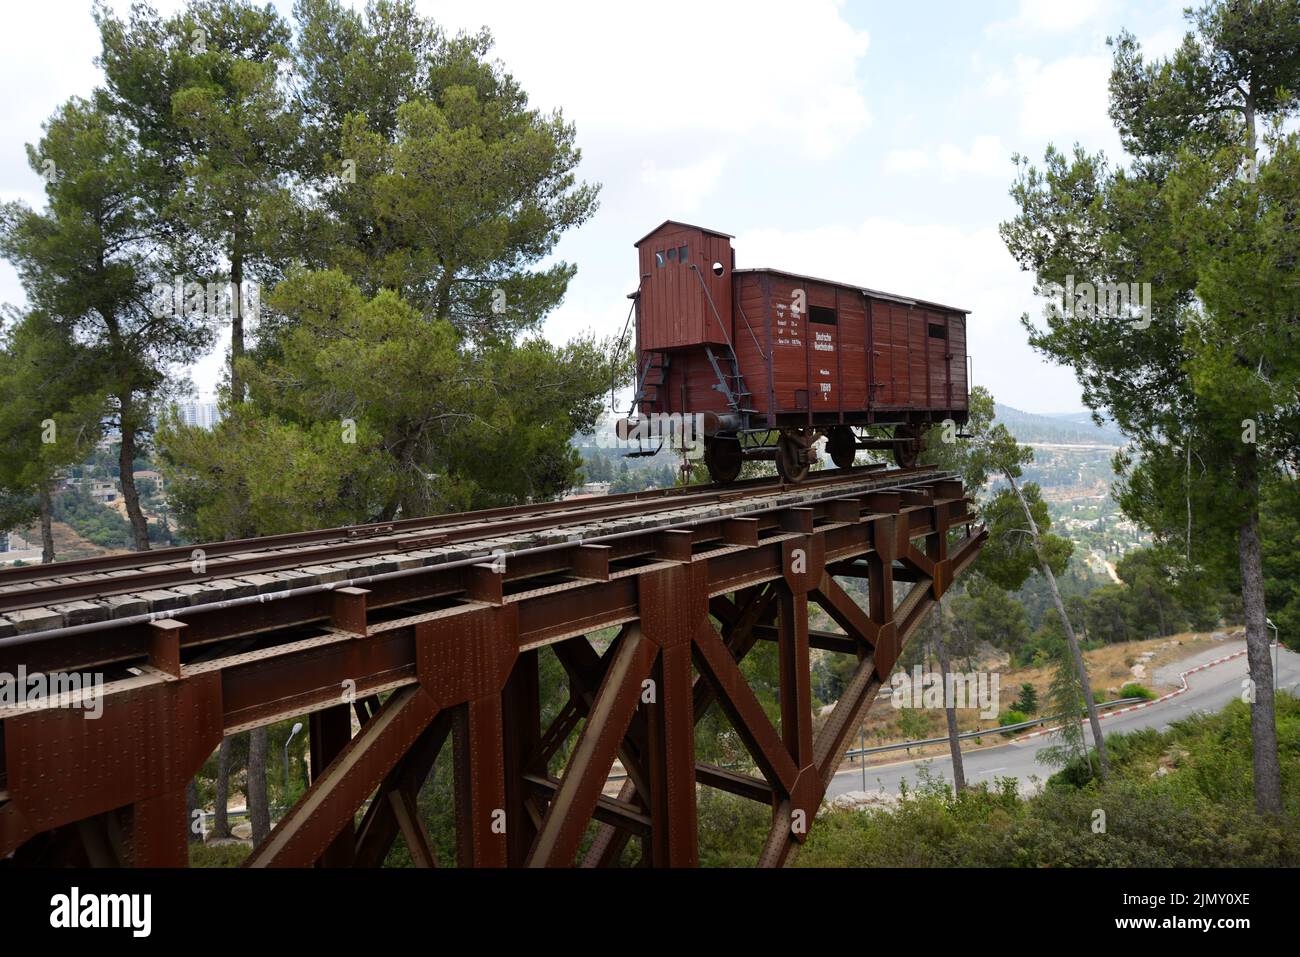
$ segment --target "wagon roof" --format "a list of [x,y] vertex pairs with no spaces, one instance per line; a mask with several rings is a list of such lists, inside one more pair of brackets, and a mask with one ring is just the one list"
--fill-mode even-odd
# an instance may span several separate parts
[[732,234],[728,234],[723,232],[675,220],[667,219],[644,236],[635,243],[633,247],[637,247],[647,239],[663,229],[666,226],[670,225],[698,230],[704,233],[729,239],[735,238]]
[[732,274],[763,273],[771,273],[802,280],[853,289],[876,298],[897,302],[901,304],[926,306],[969,315],[971,310],[963,308],[882,291],[853,284],[795,273],[788,270],[766,267],[734,269]]

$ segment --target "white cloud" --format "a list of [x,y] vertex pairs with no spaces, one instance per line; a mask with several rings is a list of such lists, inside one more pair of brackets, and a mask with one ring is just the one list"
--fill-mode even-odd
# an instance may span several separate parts
[[654,140],[689,135],[740,151],[757,146],[805,157],[822,158],[844,147],[871,122],[858,71],[869,44],[868,35],[843,19],[837,0],[804,0],[795,9],[780,0],[697,4],[685,7],[652,3],[635,8],[594,0],[564,4],[561,20],[554,5],[512,3],[507,0],[456,0],[421,4],[421,9],[449,27],[472,29],[489,23],[497,40],[496,53],[523,84],[536,104],[561,105],[587,140],[607,135]]
[[1020,0],[1017,15],[1009,20],[999,21],[989,26],[987,31],[991,34],[1003,32],[1026,32],[1059,33],[1076,29],[1099,15],[1105,5],[1102,0]]
[[1009,153],[997,135],[982,135],[976,137],[968,149],[949,143],[943,143],[931,152],[919,149],[902,149],[889,151],[883,164],[887,173],[912,174],[938,172],[941,180],[949,182],[966,175],[1007,175],[1009,168]]
[[1171,28],[1157,31],[1147,36],[1139,37],[1144,57],[1149,62],[1159,59],[1170,57],[1182,43],[1187,31],[1186,28]]
[[1012,81],[1002,69],[995,67],[988,72],[982,88],[984,95],[991,97],[999,97],[1011,91],[1012,87]]
[[933,168],[933,159],[930,153],[922,149],[892,149],[886,156],[884,162],[885,171],[892,174],[906,174],[922,172]]
[[671,167],[660,167],[655,160],[647,159],[642,162],[640,182],[653,193],[653,202],[661,208],[671,209],[680,214],[697,210],[703,198],[711,192],[720,179],[726,161],[722,154],[714,153],[693,164]]
[[1059,146],[1068,146],[1076,141],[1093,150],[1103,147],[1112,157],[1119,154],[1118,138],[1108,114],[1109,100],[1108,86],[1111,67],[1111,59],[1103,53],[1067,56],[1045,64],[1034,58],[1016,57],[1016,86],[1021,95],[1019,131],[1024,138],[1035,143],[1053,141]]

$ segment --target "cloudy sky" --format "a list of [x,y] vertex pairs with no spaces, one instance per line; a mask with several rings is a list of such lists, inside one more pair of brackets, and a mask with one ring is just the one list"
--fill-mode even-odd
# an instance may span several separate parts
[[[577,127],[583,178],[603,184],[600,210],[589,223],[564,238],[556,253],[580,267],[564,303],[547,322],[547,334],[559,340],[586,328],[613,335],[621,331],[637,273],[633,242],[668,217],[735,234],[738,266],[774,266],[961,306],[972,311],[969,324],[975,379],[1006,404],[1037,412],[1069,412],[1083,408],[1073,374],[1045,362],[1027,347],[1018,316],[1042,309],[997,235],[997,224],[1011,216],[1012,153],[1040,158],[1046,144],[1080,145],[1123,158],[1106,113],[1107,36],[1128,27],[1153,54],[1170,52],[1184,33],[1183,0],[1008,0],[892,3],[863,0],[754,0],[681,4],[663,0],[565,0],[544,4],[522,0],[423,0],[421,8],[451,30],[489,26],[497,40],[496,53],[542,109],[559,107]],[[0,45],[0,88],[10,91],[0,104],[0,198],[41,203],[40,181],[26,164],[23,146],[39,138],[41,122],[68,96],[88,93],[100,79],[92,61],[99,48],[87,0],[47,0],[10,7]],[[210,394],[219,374],[223,347],[190,372],[200,393]],[[21,304],[24,295],[10,266],[0,262],[0,302]],[[288,16],[290,0],[275,3]]]

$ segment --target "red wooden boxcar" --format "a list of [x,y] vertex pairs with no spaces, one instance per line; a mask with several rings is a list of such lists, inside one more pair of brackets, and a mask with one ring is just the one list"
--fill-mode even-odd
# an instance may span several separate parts
[[808,472],[814,442],[823,435],[836,466],[848,467],[859,448],[890,448],[900,466],[914,465],[926,427],[948,419],[959,425],[967,421],[969,387],[966,345],[966,310],[771,268],[736,269],[731,235],[669,220],[637,242],[641,278],[635,299],[638,376],[633,413],[646,417],[700,414],[705,438],[705,459],[715,481],[734,481],[745,459],[775,459],[782,477],[796,482]]

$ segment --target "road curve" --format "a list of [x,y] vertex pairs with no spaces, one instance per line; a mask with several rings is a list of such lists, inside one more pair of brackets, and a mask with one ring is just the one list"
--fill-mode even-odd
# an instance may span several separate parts
[[[1187,676],[1188,691],[1159,704],[1101,720],[1105,736],[1147,728],[1163,731],[1173,722],[1198,713],[1216,713],[1241,694],[1242,680],[1249,674],[1245,655]],[[999,746],[966,751],[962,757],[967,784],[976,784],[1010,776],[1020,780],[1022,789],[1033,785],[1033,777],[1043,782],[1055,769],[1036,760],[1042,749],[1059,742],[1059,735],[1052,734]],[[867,767],[865,788],[897,794],[903,781],[912,789],[918,782],[920,769],[927,768],[930,776],[952,783],[952,759],[946,755]],[[1300,695],[1300,655],[1281,648],[1278,687]],[[1177,672],[1244,649],[1244,641],[1228,642],[1178,663],[1166,680],[1175,681]],[[862,771],[858,767],[838,771],[828,789],[826,798],[863,789]],[[1160,677],[1165,678],[1167,671],[1161,668]]]

